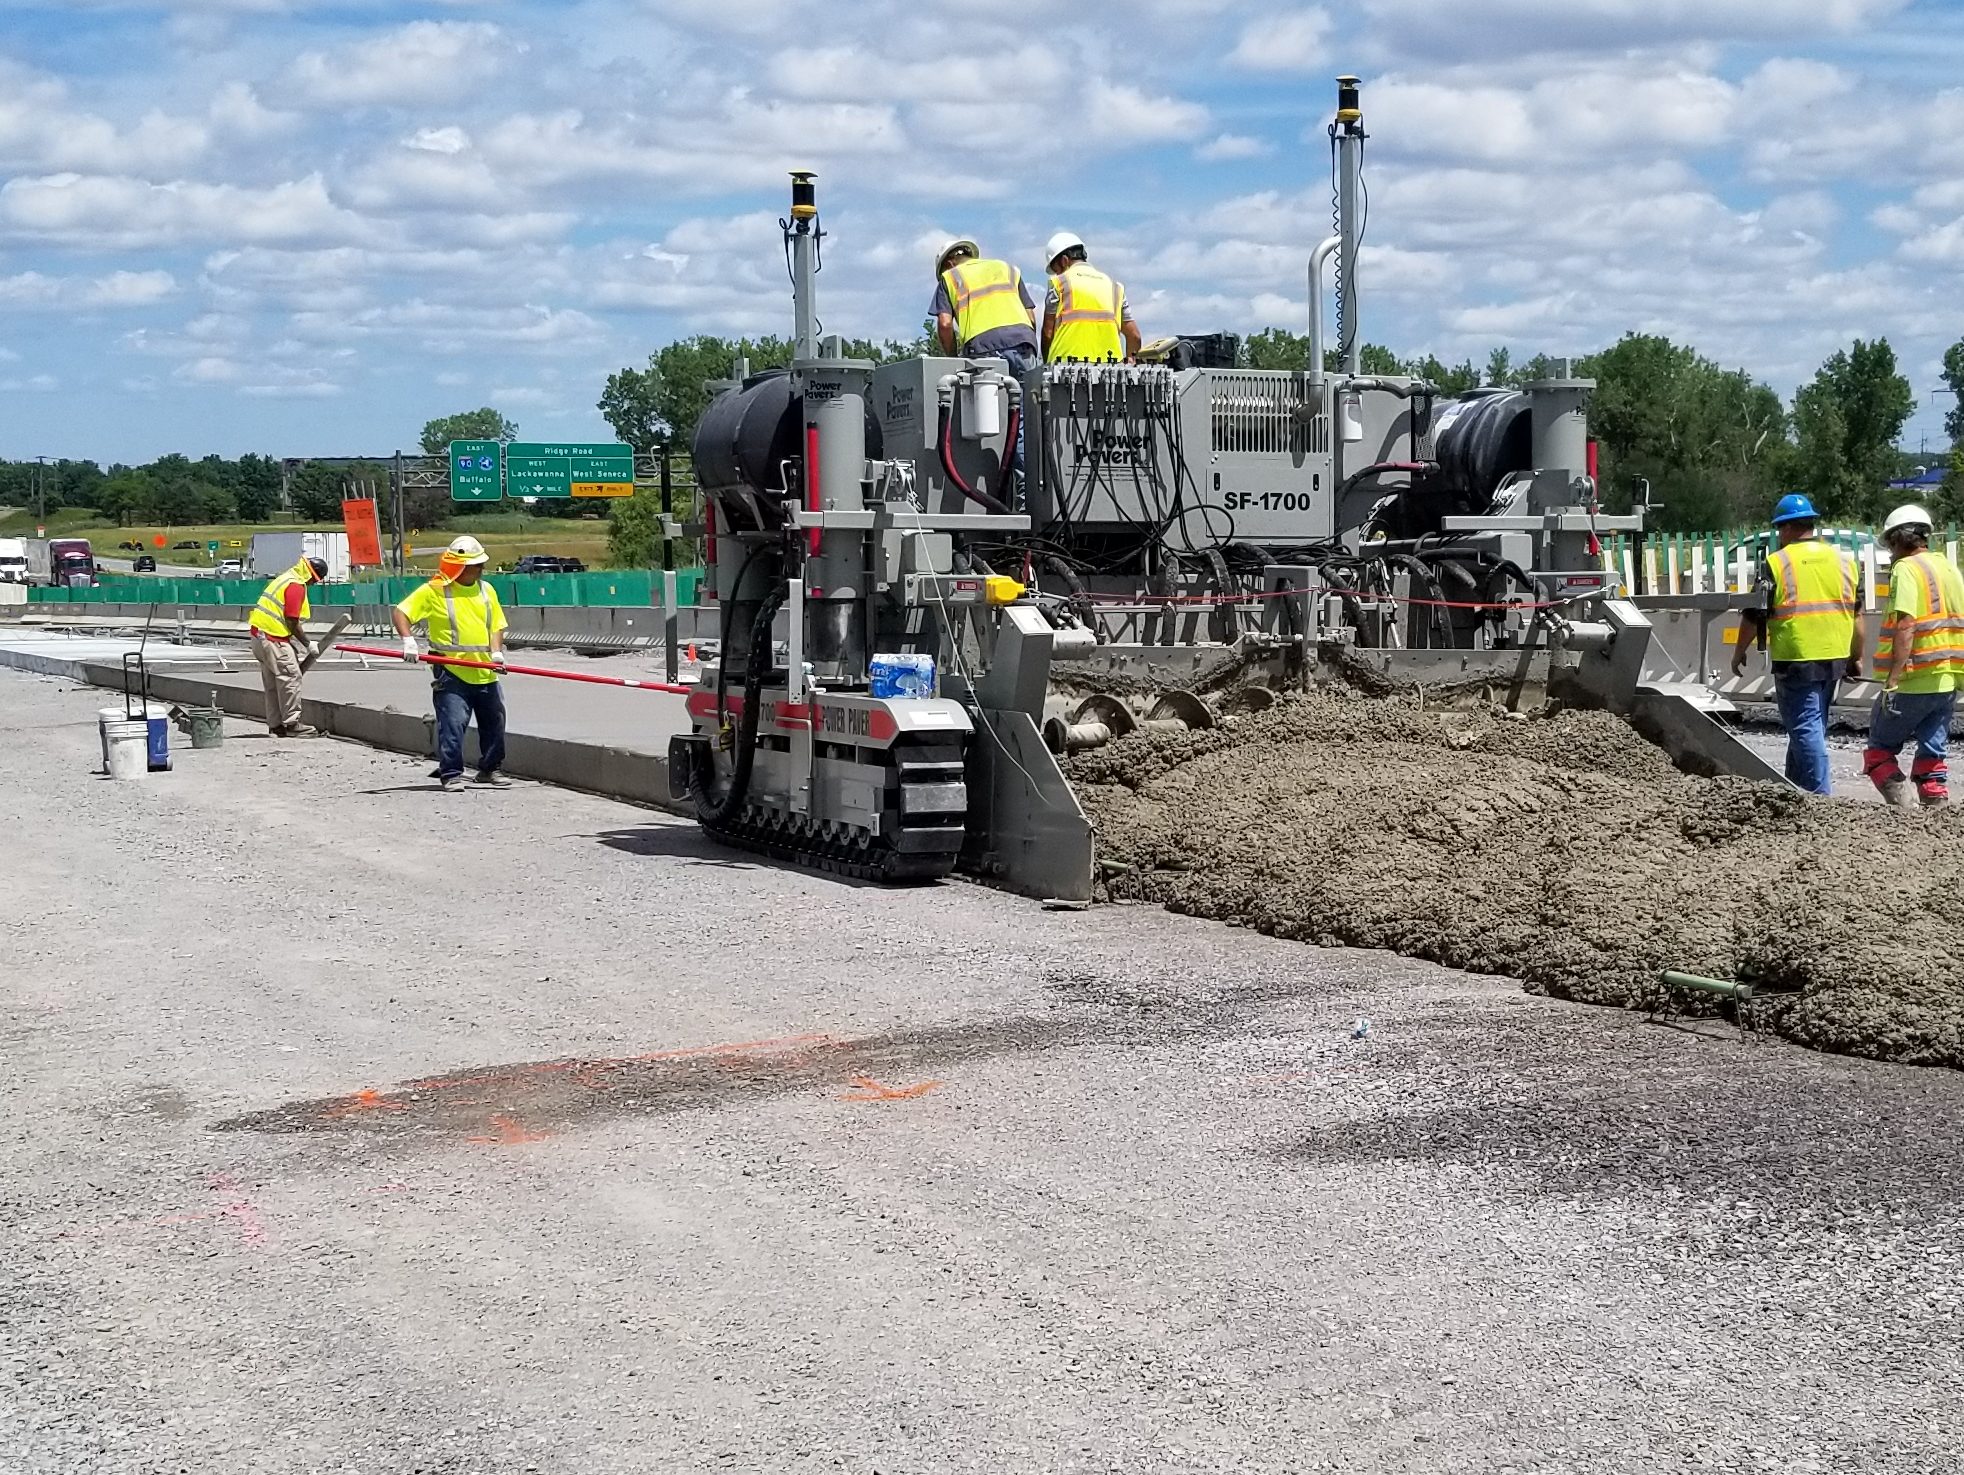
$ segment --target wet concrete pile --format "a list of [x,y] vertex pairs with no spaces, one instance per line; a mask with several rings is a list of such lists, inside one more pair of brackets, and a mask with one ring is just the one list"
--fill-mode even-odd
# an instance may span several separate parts
[[1964,816],[1813,799],[1768,785],[1688,777],[1611,715],[1577,712],[1525,719],[1502,712],[1426,710],[1417,697],[1314,693],[1208,733],[1139,735],[1070,761],[1071,778],[1094,823],[1111,893],[1313,944],[1376,948],[1524,980],[1531,990],[1596,1004],[1695,1012],[1697,1000],[1665,994],[1657,975],[1668,968],[1794,992],[1748,1006],[1751,1022],[1816,1048],[1891,1060],[1964,1067]]

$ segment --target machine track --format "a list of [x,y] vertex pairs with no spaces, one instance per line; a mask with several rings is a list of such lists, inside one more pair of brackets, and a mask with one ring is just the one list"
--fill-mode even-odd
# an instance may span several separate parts
[[[825,872],[881,884],[922,884],[946,878],[956,866],[965,832],[965,791],[963,761],[959,744],[901,744],[890,750],[882,835],[837,822],[815,822],[809,817],[766,806],[748,804],[736,822],[718,825],[698,816],[702,831],[720,843]],[[962,808],[949,809],[951,788]]]

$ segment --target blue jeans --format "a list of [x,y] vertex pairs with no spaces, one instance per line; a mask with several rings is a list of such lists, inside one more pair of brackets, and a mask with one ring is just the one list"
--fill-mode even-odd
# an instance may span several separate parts
[[1957,693],[1900,693],[1879,695],[1872,710],[1870,730],[1863,768],[1878,788],[1902,777],[1897,755],[1912,738],[1916,746],[1911,775],[1923,800],[1940,804],[1947,796],[1947,755],[1948,733]]
[[[1009,372],[1020,382],[1027,373],[1041,365],[1042,359],[1039,349],[1016,345],[1005,349],[1000,348],[984,356],[1001,358],[1007,364]],[[1019,416],[1017,440],[1011,455],[1010,469],[1019,494],[1024,476],[1027,413]],[[1008,488],[998,489],[999,498],[1013,506],[1017,505],[1016,499],[1006,494]]]
[[1846,660],[1827,661],[1784,661],[1773,664],[1773,677],[1778,708],[1789,738],[1785,767],[1785,776],[1801,790],[1820,795],[1832,793],[1826,742],[1826,724],[1840,678],[1847,665]]
[[433,685],[438,773],[439,778],[462,777],[464,735],[473,716],[478,726],[480,757],[478,772],[485,774],[497,771],[504,761],[506,718],[500,682],[476,683],[464,681],[448,670],[438,669]]

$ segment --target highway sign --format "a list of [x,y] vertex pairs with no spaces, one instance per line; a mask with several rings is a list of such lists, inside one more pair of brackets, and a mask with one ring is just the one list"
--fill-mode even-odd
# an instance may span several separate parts
[[209,540],[206,545],[208,555],[215,556],[218,554],[221,544],[218,540]]
[[633,449],[626,444],[546,443],[513,443],[505,449],[510,496],[518,497],[561,498],[572,497],[621,497],[633,494]]
[[451,494],[454,501],[498,501],[504,496],[500,460],[500,446],[496,440],[459,440],[449,443],[449,474]]

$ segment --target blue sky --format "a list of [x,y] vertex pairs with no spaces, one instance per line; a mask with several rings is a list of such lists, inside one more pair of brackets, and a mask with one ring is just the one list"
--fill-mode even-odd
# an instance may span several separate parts
[[1631,328],[1666,333],[1788,390],[1855,335],[1892,340],[1921,401],[1907,439],[1937,434],[1936,362],[1964,325],[1964,4],[1941,0],[1361,0],[1338,7],[1249,0],[1096,0],[1017,11],[949,0],[441,0],[0,0],[0,456],[66,455],[138,461],[163,453],[377,454],[412,445],[426,418],[492,402],[538,438],[603,435],[593,404],[608,372],[685,333],[786,332],[790,313],[776,224],[791,166],[816,168],[830,241],[822,287],[826,327],[856,335],[912,335],[926,308],[932,252],[950,234],[971,234],[1034,274],[1048,233],[1072,226],[1127,287],[1148,334],[1303,325],[1303,262],[1328,223],[1326,122],[1336,72],[1365,77],[1373,211],[1363,271],[1365,335],[1409,354],[1586,353]]

